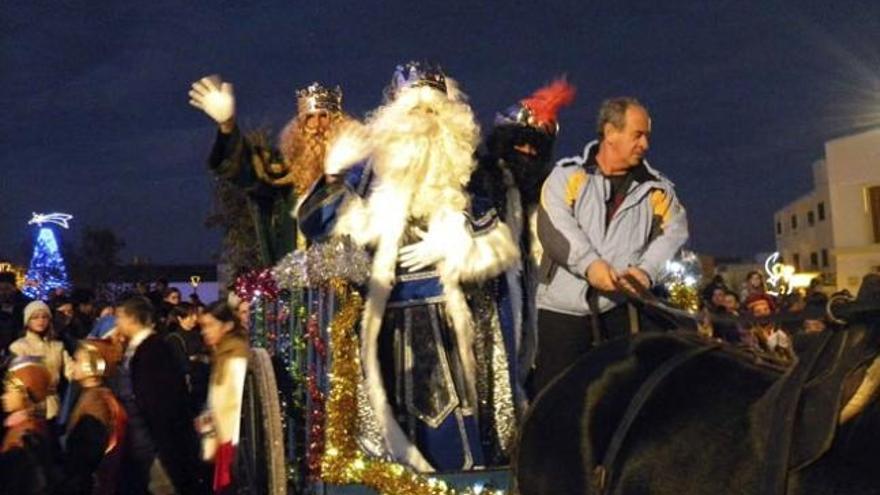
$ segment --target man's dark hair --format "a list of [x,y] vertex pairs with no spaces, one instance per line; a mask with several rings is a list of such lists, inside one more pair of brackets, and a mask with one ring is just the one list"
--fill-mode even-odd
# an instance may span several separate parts
[[621,130],[625,128],[626,121],[625,119],[626,111],[631,107],[638,107],[643,108],[647,113],[647,108],[643,105],[634,97],[616,97],[604,100],[600,107],[597,119],[597,135],[600,141],[604,138],[604,129],[606,124],[610,124],[616,129]]
[[169,312],[168,317],[168,322],[170,323],[177,324],[177,320],[193,315],[198,313],[198,309],[195,305],[185,302],[183,302],[178,305],[173,307]]
[[162,296],[163,298],[167,298],[170,294],[174,293],[181,294],[180,290],[177,288],[173,287],[169,287],[163,291]]
[[133,297],[125,300],[119,305],[118,309],[134,319],[139,323],[145,326],[151,326],[154,322],[154,308],[151,302],[147,298],[138,296],[139,297]]

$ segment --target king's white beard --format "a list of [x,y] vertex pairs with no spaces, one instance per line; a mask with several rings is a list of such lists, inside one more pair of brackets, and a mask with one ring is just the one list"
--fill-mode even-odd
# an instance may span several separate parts
[[378,179],[383,187],[392,187],[400,193],[409,195],[409,213],[411,217],[426,218],[440,207],[449,207],[459,210],[466,208],[467,202],[464,190],[475,165],[473,158],[475,141],[473,137],[475,126],[460,126],[461,120],[472,120],[469,108],[459,103],[431,114],[416,111],[401,115],[401,112],[379,112],[372,127],[373,165]]

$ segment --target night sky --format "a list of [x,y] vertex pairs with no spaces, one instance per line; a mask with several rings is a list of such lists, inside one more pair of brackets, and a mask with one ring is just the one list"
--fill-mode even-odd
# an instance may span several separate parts
[[880,123],[880,1],[676,1],[452,2],[289,1],[257,7],[242,1],[182,2],[178,1],[116,2],[90,0],[77,2],[4,2],[0,14],[0,256],[26,263],[33,230],[26,225],[31,212],[65,211],[76,215],[66,240],[76,239],[84,225],[113,228],[128,243],[124,257],[145,256],[158,263],[209,262],[219,247],[220,233],[203,227],[212,204],[211,181],[205,162],[216,129],[210,120],[187,104],[189,84],[201,76],[216,72],[235,83],[240,123],[279,128],[295,110],[294,89],[316,80],[344,86],[346,109],[359,116],[377,105],[395,64],[411,59],[437,60],[462,84],[482,122],[562,72],[579,87],[578,102],[562,114],[557,156],[576,154],[593,136],[594,115],[602,98],[624,94],[638,96],[653,114],[654,130],[649,161],[673,180],[690,216],[692,249],[717,255],[749,255],[773,248],[773,211],[811,189],[811,162],[822,156],[824,140]]

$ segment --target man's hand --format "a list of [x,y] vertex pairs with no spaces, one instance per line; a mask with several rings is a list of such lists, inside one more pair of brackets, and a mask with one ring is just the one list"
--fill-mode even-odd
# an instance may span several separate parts
[[[637,267],[632,266],[618,274],[618,289],[631,294],[638,295],[642,292],[649,289],[651,286],[650,278],[645,271]],[[631,283],[630,278],[634,280],[638,285]]]
[[586,274],[589,285],[601,291],[610,292],[616,290],[618,282],[618,276],[610,264],[600,258],[589,265]]
[[192,84],[192,88],[189,92],[190,99],[189,103],[204,112],[221,126],[221,132],[228,133],[232,131],[235,113],[235,100],[233,87],[232,83],[224,82],[217,76],[207,76]]
[[411,272],[415,272],[431,266],[435,264],[443,258],[443,253],[436,250],[436,245],[425,240],[427,233],[420,229],[416,229],[416,235],[423,240],[406,246],[400,249],[399,258],[401,266]]

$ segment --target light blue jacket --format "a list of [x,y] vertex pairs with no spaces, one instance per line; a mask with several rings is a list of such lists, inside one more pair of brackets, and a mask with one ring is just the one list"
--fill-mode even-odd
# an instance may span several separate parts
[[[543,249],[537,298],[537,308],[573,315],[585,315],[590,313],[587,297],[589,285],[586,279],[587,269],[592,262],[602,258],[619,271],[631,266],[641,267],[655,282],[666,264],[688,239],[686,212],[676,197],[673,183],[646,163],[641,182],[633,182],[626,197],[606,228],[606,203],[611,193],[610,183],[589,159],[598,149],[598,142],[586,145],[583,155],[560,160],[543,185],[537,220],[538,233]],[[625,300],[621,295],[602,294],[599,298],[599,312],[605,312]]]

